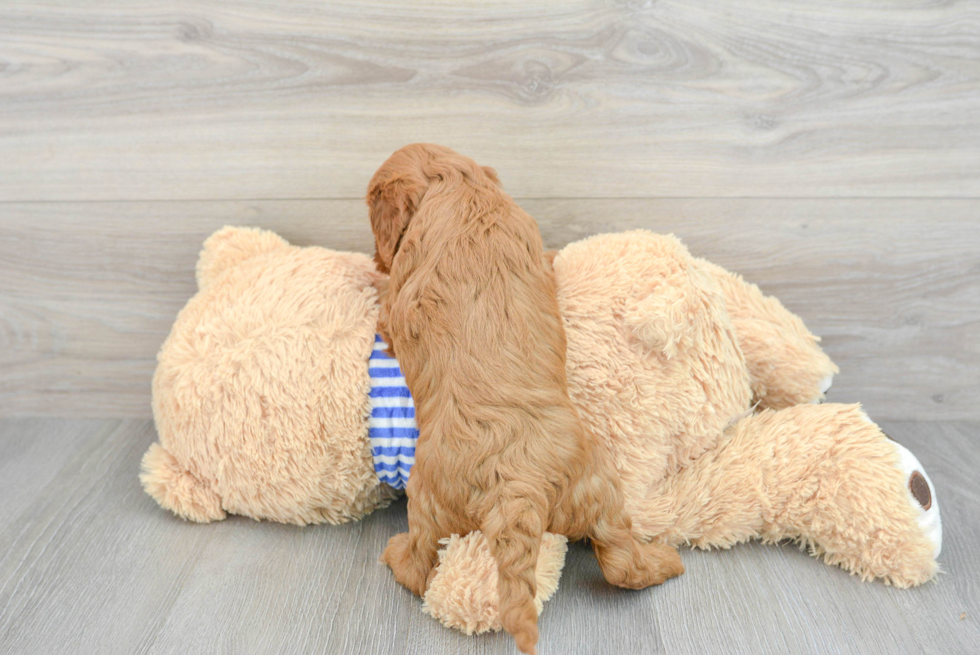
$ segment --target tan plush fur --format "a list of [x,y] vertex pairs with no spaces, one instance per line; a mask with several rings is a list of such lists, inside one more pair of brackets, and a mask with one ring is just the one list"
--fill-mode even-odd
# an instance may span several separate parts
[[[499,601],[497,567],[486,540],[479,530],[462,537],[457,535],[441,540],[438,565],[440,574],[435,577],[427,590],[423,610],[449,627],[458,629],[467,635],[502,630],[498,609]],[[536,592],[534,600],[536,612],[540,615],[544,603],[556,592],[567,549],[567,538],[547,532],[543,535],[535,570]]]
[[[922,584],[938,570],[934,545],[924,542],[909,489],[909,476],[896,468],[896,446],[854,406],[810,405],[756,413],[746,412],[756,400],[775,407],[821,400],[820,378],[835,369],[794,315],[734,275],[696,259],[673,237],[639,232],[598,236],[569,246],[554,258],[559,302],[567,338],[566,371],[570,396],[583,420],[608,447],[620,473],[627,506],[638,534],[708,548],[723,548],[747,539],[795,539],[819,556],[866,579],[877,578],[900,587]],[[300,523],[351,520],[387,503],[394,493],[376,481],[368,444],[367,362],[378,312],[374,287],[383,283],[368,257],[312,248],[293,248],[269,232],[227,228],[208,240],[197,270],[203,290],[187,304],[161,351],[154,386],[154,409],[160,440],[145,455],[142,479],[148,492],[164,507],[194,521],[218,520],[231,511],[259,518]],[[475,533],[447,543],[425,597],[425,608],[448,625],[474,631],[499,628],[495,565],[483,536]],[[561,557],[551,557],[546,532],[536,571],[537,601],[558,585]],[[227,460],[235,463],[235,477],[217,475]],[[313,465],[304,458],[279,454],[314,452]],[[270,398],[279,411],[262,411]]]
[[559,300],[568,337],[568,376],[570,393],[592,432],[609,446],[620,474],[636,532],[648,539],[656,534],[647,527],[648,518],[645,508],[647,489],[713,447],[731,418],[751,407],[749,380],[721,292],[676,238],[642,232],[595,236],[567,246],[553,262],[559,286]]
[[756,537],[770,544],[785,539],[797,540],[813,554],[869,580],[879,577],[889,584],[904,587],[920,584],[933,577],[937,569],[933,556],[935,548],[917,527],[915,509],[900,492],[908,482],[899,467],[897,450],[857,405],[826,404],[819,406],[802,405],[778,411],[767,410],[741,421],[726,434],[717,448],[707,453],[680,474],[671,477],[649,491],[649,508],[664,519],[658,539],[674,544],[688,544],[703,548],[725,548]]
[[440,145],[415,144],[398,150],[379,169],[371,181],[367,197],[376,244],[378,269],[390,273],[389,287],[381,302],[380,331],[398,358],[415,403],[419,435],[407,488],[409,533],[393,536],[383,557],[400,583],[420,596],[425,594],[442,538],[482,529],[497,564],[500,622],[524,653],[533,653],[538,638],[535,567],[545,529],[576,539],[589,538],[606,579],[617,586],[640,588],[659,583],[684,571],[676,551],[666,545],[637,542],[624,506],[618,471],[610,463],[604,444],[587,434],[568,396],[565,368],[565,341],[553,277],[545,265],[538,225],[503,192],[493,172]]
[[[569,344],[569,390],[594,433],[608,441],[621,475],[636,530],[669,543],[721,548],[750,538],[799,540],[826,559],[866,578],[877,577],[900,586],[922,583],[936,572],[933,549],[915,523],[916,510],[907,500],[905,475],[898,469],[895,445],[855,406],[805,405],[745,416],[753,399],[773,405],[821,400],[820,380],[837,370],[796,316],[740,278],[694,257],[674,237],[638,232],[598,236],[567,246],[553,262]],[[772,515],[759,511],[760,503],[776,506]],[[764,488],[762,497],[749,489]]]
[[226,512],[290,523],[336,523],[356,519],[393,499],[394,491],[377,481],[367,435],[369,377],[365,364],[372,347],[377,313],[376,270],[367,255],[293,247],[271,232],[228,227],[207,239],[197,269],[200,291],[181,312],[159,355],[153,383],[153,410],[160,441],[143,456],[141,480],[146,491],[164,507],[191,521],[206,522],[224,518]]
[[714,279],[725,298],[726,310],[744,356],[755,401],[763,408],[777,409],[819,401],[823,396],[819,385],[840,371],[818,346],[819,339],[809,332],[800,318],[786,310],[778,299],[764,295],[756,285],[746,282],[740,277],[704,260],[698,260],[700,266]]
[[[796,316],[740,278],[692,256],[674,237],[640,232],[602,235],[571,244],[553,259],[568,342],[567,370],[570,394],[595,436],[607,442],[620,472],[635,530],[646,537],[704,548],[725,548],[750,539],[798,541],[812,553],[867,580],[875,578],[899,587],[917,586],[936,574],[935,548],[916,523],[917,507],[908,500],[908,476],[898,469],[896,446],[855,405],[811,404],[752,414],[752,404],[810,403],[823,399],[819,381],[837,370]],[[482,607],[480,618],[487,623],[486,608],[497,602],[493,589],[468,584],[465,604],[448,596],[440,577],[461,578],[455,567],[482,571],[491,565],[483,550],[471,547],[466,557],[447,553],[426,597],[428,605],[457,608],[452,626],[464,625],[469,608]]]

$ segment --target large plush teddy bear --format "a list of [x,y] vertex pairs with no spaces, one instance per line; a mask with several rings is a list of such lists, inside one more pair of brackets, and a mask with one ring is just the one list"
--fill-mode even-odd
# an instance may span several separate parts
[[[691,255],[675,237],[639,231],[596,236],[567,246],[552,259],[566,332],[569,391],[589,429],[614,455],[636,534],[672,544],[722,549],[746,540],[796,540],[813,554],[869,580],[877,577],[900,588],[920,584],[935,576],[941,541],[939,509],[929,477],[911,453],[890,439],[856,405],[820,404],[836,369],[798,317],[737,276]],[[388,458],[370,439],[378,411],[375,365],[389,366],[381,385],[397,384],[397,362],[377,362],[384,344],[376,344],[377,289],[386,282],[366,255],[292,246],[270,231],[227,227],[207,239],[197,267],[198,293],[183,309],[161,351],[153,385],[153,407],[159,438],[142,459],[143,488],[163,507],[198,523],[220,520],[230,513],[303,525],[351,521],[390,503],[412,457]],[[466,633],[498,629],[495,564],[479,532],[445,540],[437,573],[425,595],[425,611]],[[566,550],[563,536],[545,535],[537,569],[539,607],[556,588]],[[412,430],[411,399],[405,399],[395,424]]]

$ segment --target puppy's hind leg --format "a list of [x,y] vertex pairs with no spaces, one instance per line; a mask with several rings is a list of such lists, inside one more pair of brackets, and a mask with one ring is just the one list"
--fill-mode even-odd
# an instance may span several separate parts
[[643,543],[637,541],[632,533],[630,520],[621,508],[605,512],[593,526],[589,534],[598,560],[604,576],[610,584],[631,589],[638,589],[661,584],[668,579],[682,574],[684,570],[679,554],[673,547],[655,542]]
[[439,539],[449,534],[442,534],[434,516],[437,512],[431,503],[421,501],[425,496],[424,492],[416,488],[408,503],[408,512],[409,532],[397,534],[391,538],[382,556],[382,561],[390,567],[397,581],[418,596],[423,597],[434,574],[438,555]]
[[[673,547],[653,542],[644,544],[638,541],[632,532],[632,522],[625,510],[623,497],[618,481],[618,471],[603,457],[601,449],[596,449],[592,467],[588,467],[572,497],[575,504],[569,511],[590,514],[590,524],[584,527],[585,534],[591,539],[595,553],[605,578],[610,584],[631,589],[639,589],[662,583],[685,572],[678,552]],[[595,513],[589,512],[587,508],[593,508]]]
[[536,582],[535,571],[546,520],[543,499],[539,499],[540,492],[529,485],[511,483],[502,492],[484,521],[482,528],[498,566],[499,617],[504,630],[513,635],[520,652],[533,654],[538,640],[537,613],[534,601],[536,593]]

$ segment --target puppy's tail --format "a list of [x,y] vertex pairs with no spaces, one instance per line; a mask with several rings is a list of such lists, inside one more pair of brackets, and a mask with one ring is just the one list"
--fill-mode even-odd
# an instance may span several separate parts
[[543,532],[545,528],[545,513],[541,504],[535,502],[533,498],[541,492],[512,483],[509,488],[505,489],[486,518],[482,528],[498,566],[499,618],[505,630],[514,636],[518,648],[524,653],[535,654],[535,646],[538,640],[537,611],[535,604],[536,588],[535,571]]

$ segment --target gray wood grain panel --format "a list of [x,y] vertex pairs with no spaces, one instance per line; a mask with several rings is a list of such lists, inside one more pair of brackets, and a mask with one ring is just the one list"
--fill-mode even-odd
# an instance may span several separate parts
[[[403,652],[395,645],[405,637],[396,627],[407,622],[411,604],[397,602],[396,585],[376,559],[391,530],[386,523],[399,515],[381,513],[355,525],[333,530],[307,529],[235,519],[209,527],[186,523],[163,512],[141,490],[136,476],[140,457],[155,436],[148,421],[61,422],[59,447],[72,454],[55,479],[38,489],[31,504],[19,503],[16,518],[0,528],[0,653],[206,652],[332,652],[347,639],[356,639],[358,646],[345,652]],[[7,454],[3,465],[37,475],[49,474],[49,457],[35,451]],[[52,422],[24,421],[0,425],[0,443],[22,436],[25,424],[34,424],[37,437],[51,429]],[[366,615],[375,617],[370,623],[359,620]]]
[[[0,653],[71,653],[300,652],[404,654],[439,653],[488,654],[516,652],[504,633],[469,637],[447,630],[420,612],[421,602],[396,584],[377,558],[388,537],[406,527],[403,501],[352,525],[299,528],[235,518],[210,526],[185,523],[162,511],[140,490],[136,475],[140,456],[155,436],[148,421],[0,420],[0,597]],[[790,545],[773,548],[749,543],[723,552],[684,551],[687,574],[651,591],[627,592],[606,586],[589,548],[576,543],[570,549],[560,587],[541,617],[542,653],[694,652],[759,653],[973,653],[980,638],[980,558],[974,546],[980,538],[976,479],[980,422],[885,422],[887,432],[915,452],[932,477],[944,518],[944,546],[940,561],[945,573],[935,583],[907,591],[861,581],[814,559]],[[10,472],[18,474],[19,495],[10,495]],[[23,447],[27,439],[41,447]]]
[[439,141],[497,167],[515,194],[526,197],[833,196],[888,196],[975,197],[980,195],[980,5],[972,1],[860,3],[759,0],[731,3],[510,0],[491,3],[392,3],[375,0],[317,1],[92,2],[14,0],[0,9],[0,200],[287,198],[357,197],[374,169],[393,149],[412,141]]
[[[829,396],[838,402],[863,402],[875,418],[980,419],[980,201],[855,199],[527,200],[520,203],[539,220],[546,243],[555,248],[595,232],[645,228],[680,236],[693,252],[745,275],[802,316],[843,370]],[[0,204],[0,415],[118,416],[149,417],[149,389],[156,353],[180,308],[194,292],[194,265],[203,239],[224,224],[256,225],[277,231],[293,242],[370,252],[373,244],[362,201],[315,201],[48,203]]]
[[[38,494],[58,476],[74,454],[75,450],[71,445],[76,441],[85,442],[95,437],[105,429],[106,423],[101,421],[74,421],[70,422],[54,419],[21,419],[3,422],[0,436],[0,526],[13,526],[15,521],[27,507],[36,502]],[[42,462],[44,466],[23,465]],[[11,531],[5,530],[3,537],[9,536]]]

